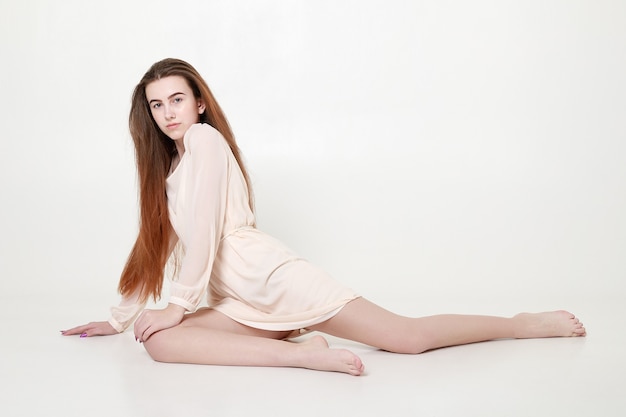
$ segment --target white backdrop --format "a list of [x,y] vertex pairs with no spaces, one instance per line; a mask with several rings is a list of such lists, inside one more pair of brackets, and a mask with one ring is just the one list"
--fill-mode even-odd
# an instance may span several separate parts
[[3,127],[0,224],[0,274],[4,283],[3,300],[25,297],[38,305],[73,304],[92,311],[77,313],[77,321],[107,318],[107,304],[116,302],[115,285],[136,233],[137,210],[133,150],[126,128],[131,90],[152,63],[168,56],[188,60],[204,75],[229,118],[250,168],[256,192],[259,226],[370,299],[417,314],[455,310],[509,314],[523,308],[591,308],[589,303],[619,298],[626,290],[626,125],[626,3],[619,1],[336,1],[84,1],[2,0],[0,11],[0,113]]

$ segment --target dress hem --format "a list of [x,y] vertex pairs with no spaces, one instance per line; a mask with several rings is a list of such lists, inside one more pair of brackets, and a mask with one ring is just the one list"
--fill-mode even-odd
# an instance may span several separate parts
[[275,322],[250,320],[239,317],[237,317],[227,310],[230,310],[219,304],[214,306],[208,307],[220,312],[235,321],[239,323],[253,328],[272,331],[291,331],[304,329],[323,322],[333,317],[337,314],[350,302],[361,297],[357,295],[347,300],[337,307],[334,308],[327,312],[305,320],[285,321],[279,321],[278,317]]

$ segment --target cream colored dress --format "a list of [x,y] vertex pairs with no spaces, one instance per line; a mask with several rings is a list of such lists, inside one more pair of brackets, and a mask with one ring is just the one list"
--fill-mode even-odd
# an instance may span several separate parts
[[[208,124],[195,124],[187,131],[184,139],[185,151],[178,165],[168,178],[166,187],[170,220],[176,234],[183,246],[185,253],[178,277],[171,284],[169,302],[182,306],[189,312],[195,311],[205,296],[209,306],[239,322],[252,327],[270,330],[291,330],[302,329],[326,320],[334,315],[350,301],[358,297],[353,291],[340,285],[325,273],[297,255],[280,242],[255,228],[255,217],[248,204],[248,191],[244,177],[227,143],[221,134]],[[145,303],[138,303],[136,296],[124,297],[119,305],[111,309],[112,316],[109,321],[119,332],[125,330],[145,307]]]

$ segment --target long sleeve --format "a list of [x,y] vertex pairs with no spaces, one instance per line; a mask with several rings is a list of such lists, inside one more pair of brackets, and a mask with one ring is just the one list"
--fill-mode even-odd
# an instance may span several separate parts
[[183,307],[189,311],[195,311],[206,291],[222,234],[225,216],[230,163],[226,142],[218,131],[206,124],[198,124],[191,127],[185,135],[184,169],[174,204],[176,208],[176,216],[175,229],[185,248],[185,252],[178,278],[172,282],[169,302]]
[[136,293],[128,297],[123,297],[119,305],[110,308],[111,316],[108,321],[112,326],[115,329],[120,333],[126,330],[144,308],[146,303],[140,303],[138,300],[138,291]]
[[[139,303],[139,290],[133,294],[127,297],[123,297],[120,303],[110,309],[111,315],[108,321],[114,329],[121,333],[129,327],[145,307],[147,302]],[[170,234],[169,249],[169,253],[171,254],[178,240],[178,238],[172,229]]]

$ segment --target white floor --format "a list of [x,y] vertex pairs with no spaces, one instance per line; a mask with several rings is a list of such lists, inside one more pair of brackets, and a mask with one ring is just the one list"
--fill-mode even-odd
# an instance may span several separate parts
[[366,374],[360,377],[298,369],[229,367],[164,364],[153,362],[129,331],[119,336],[87,339],[61,337],[58,332],[96,309],[94,300],[77,301],[68,308],[46,296],[6,295],[1,297],[3,324],[0,365],[2,382],[0,414],[4,416],[241,416],[245,415],[266,416],[519,416],[626,416],[626,360],[623,353],[626,337],[621,321],[626,315],[624,303],[605,301],[571,306],[585,323],[589,333],[587,338],[529,340],[503,340],[444,349],[415,356],[390,354],[339,339],[329,338],[333,347],[349,347],[361,356],[366,365]]

